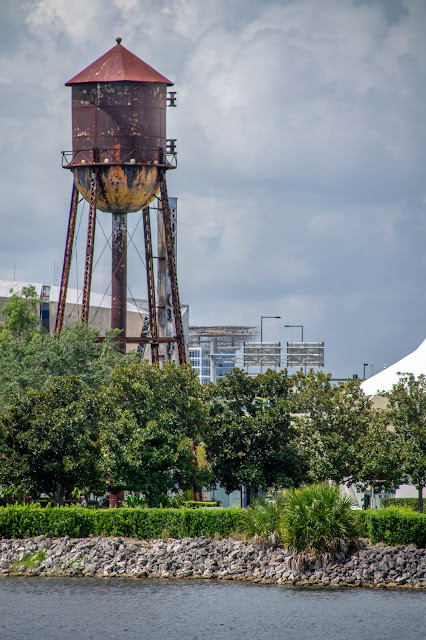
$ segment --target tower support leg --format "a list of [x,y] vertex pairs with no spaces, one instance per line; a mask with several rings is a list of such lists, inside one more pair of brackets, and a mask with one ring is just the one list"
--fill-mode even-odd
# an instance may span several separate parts
[[[145,247],[146,267],[148,298],[149,312],[150,332],[152,338],[157,338],[158,334],[157,323],[157,315],[155,293],[155,286],[153,262],[152,240],[151,231],[149,207],[143,208],[143,222]],[[159,347],[158,343],[154,342],[151,345],[151,363],[159,362]]]
[[167,252],[167,262],[171,286],[174,321],[175,325],[179,360],[180,365],[186,363],[186,354],[183,327],[180,304],[177,275],[174,244],[171,225],[171,216],[169,204],[165,174],[160,175],[160,184],[163,218],[165,231]]
[[61,282],[60,293],[55,326],[55,332],[58,337],[61,332],[63,327],[66,299],[68,286],[72,255],[78,206],[78,191],[73,181],[72,195],[71,200],[67,235]]
[[[168,316],[168,308],[167,281],[167,253],[163,218],[162,203],[160,198],[157,204],[157,266],[156,291],[157,297],[156,301],[157,305],[157,328],[159,337],[166,337],[169,335]],[[159,361],[162,362],[168,360],[169,352],[167,345],[161,345],[159,348]],[[173,334],[175,334],[175,330],[173,326]]]
[[86,251],[85,267],[81,313],[81,322],[87,324],[89,316],[90,296],[92,275],[95,232],[96,218],[97,192],[97,176],[95,170],[92,175],[90,201],[88,225]]
[[112,213],[112,297],[111,320],[111,329],[119,329],[121,332],[120,349],[125,350],[126,344],[125,340],[126,336],[127,292],[127,214],[119,213]]

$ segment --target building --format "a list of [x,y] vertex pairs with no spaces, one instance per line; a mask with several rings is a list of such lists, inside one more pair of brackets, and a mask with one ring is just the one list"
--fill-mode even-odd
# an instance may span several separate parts
[[238,326],[189,326],[189,359],[191,364],[197,372],[201,383],[216,382],[237,366],[243,366],[243,350],[245,342],[250,342],[257,339],[258,333],[256,327]]
[[[13,292],[21,292],[23,287],[34,286],[40,299],[40,315],[41,325],[53,335],[55,328],[56,317],[59,300],[60,286],[30,282],[0,281],[0,310]],[[110,328],[111,302],[111,296],[92,292],[90,298],[89,318],[88,323],[90,327],[97,328],[103,336]],[[65,308],[64,325],[71,325],[79,321],[80,317],[82,294],[80,290],[69,288]],[[127,318],[129,335],[141,335],[143,325],[147,311],[128,302],[127,307]],[[137,345],[128,345],[132,348],[137,348]]]
[[[13,292],[21,292],[23,287],[33,285],[40,299],[40,324],[48,331],[53,334],[55,330],[56,317],[59,300],[60,286],[30,282],[6,281],[0,281],[0,320],[2,308]],[[88,323],[90,327],[97,328],[103,337],[110,328],[111,304],[111,296],[91,291]],[[148,313],[148,305],[147,300],[133,299],[127,302],[127,331],[129,336],[141,336],[148,335],[149,328]],[[68,287],[64,318],[64,326],[74,324],[80,320],[82,291]],[[188,341],[189,309],[188,305],[182,305],[181,311],[185,337]],[[143,357],[149,358],[150,354],[150,345],[143,345]],[[127,350],[133,350],[138,349],[138,344],[127,344]]]

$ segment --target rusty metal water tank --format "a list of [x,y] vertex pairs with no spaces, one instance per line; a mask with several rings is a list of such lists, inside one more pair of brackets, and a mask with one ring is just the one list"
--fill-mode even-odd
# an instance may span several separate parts
[[66,167],[72,170],[75,183],[81,195],[90,203],[91,178],[95,167],[98,176],[97,209],[106,212],[123,213],[139,211],[153,200],[159,189],[159,168],[174,168],[166,161],[166,123],[167,87],[174,84],[121,45],[121,39],[117,37],[117,44],[97,60],[65,84],[72,87],[72,152],[66,159]]

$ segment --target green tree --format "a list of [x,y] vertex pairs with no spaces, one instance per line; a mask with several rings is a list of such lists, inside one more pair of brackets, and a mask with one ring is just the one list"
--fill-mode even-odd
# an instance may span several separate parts
[[143,362],[126,368],[118,367],[113,371],[111,386],[103,391],[101,427],[101,443],[103,474],[108,480],[108,488],[113,494],[124,488],[142,492],[150,506],[157,506],[166,492],[178,486],[183,490],[198,486],[206,481],[207,471],[197,466],[194,446],[199,440],[204,430],[206,411],[202,396],[202,390],[194,370],[186,365],[178,367],[169,361],[162,368]]
[[243,411],[244,415],[254,415],[258,412],[259,406],[267,406],[278,399],[287,400],[290,396],[293,384],[292,379],[287,376],[287,370],[277,372],[270,370],[254,377],[250,376],[243,370],[236,368],[226,375],[225,379],[218,380],[217,384],[206,385],[205,396],[208,401],[217,401],[223,398],[231,411],[238,415]]
[[413,374],[405,373],[400,375],[399,382],[393,386],[392,390],[386,394],[388,398],[387,415],[387,421],[395,430],[395,434],[398,439],[402,458],[402,470],[408,475],[418,491],[418,511],[423,512],[423,490],[426,485],[426,376],[422,374],[416,378]]
[[217,385],[210,385],[206,391],[209,409],[208,430],[206,436],[206,457],[217,480],[223,485],[228,493],[245,485],[251,487],[286,487],[296,485],[303,479],[305,469],[296,441],[297,432],[293,426],[287,401],[291,386],[284,372],[269,371],[253,379],[244,372],[237,369],[228,374],[225,380],[219,380]]
[[40,317],[38,311],[39,299],[35,287],[32,285],[22,287],[22,292],[14,292],[12,288],[10,291],[11,295],[5,304],[2,309],[2,315],[6,317],[6,321],[0,324],[0,341],[12,338],[18,338],[26,335],[30,335],[40,326]]
[[108,384],[112,370],[119,364],[127,365],[137,361],[136,353],[124,354],[112,347],[113,335],[108,335],[104,342],[96,342],[100,332],[80,322],[72,326],[64,328],[59,339],[52,335],[39,333],[25,334],[15,338],[10,336],[0,341],[0,409],[5,407],[12,398],[21,395],[28,389],[43,391],[56,377],[74,375],[80,376],[82,382],[93,388],[98,388],[103,384]]
[[178,431],[184,436],[192,439],[197,442],[203,438],[206,419],[206,409],[203,397],[203,391],[195,371],[190,365],[177,366],[172,362],[165,362],[163,366],[152,365],[145,360],[134,365],[117,367],[112,373],[111,380],[113,393],[122,408],[127,409],[134,414],[136,421],[140,424],[144,424],[167,412],[174,416],[173,430]]
[[372,419],[366,434],[361,438],[359,454],[361,465],[357,484],[364,489],[369,485],[374,488],[375,492],[386,491],[391,491],[398,487],[402,482],[406,481],[403,465],[403,451],[399,434],[395,433],[395,429],[389,425],[387,412],[383,411],[375,411],[372,415]]
[[310,477],[316,482],[329,479],[338,483],[343,482],[350,484],[358,480],[362,463],[360,453],[360,441],[367,433],[371,420],[371,402],[361,390],[359,380],[348,380],[344,383],[334,384],[329,374],[311,371],[306,374],[299,372],[292,377],[293,391],[291,403],[294,421],[299,430],[301,446],[308,460]]
[[157,420],[152,420],[139,425],[130,411],[122,411],[115,406],[112,420],[102,422],[101,435],[102,465],[103,475],[107,480],[108,490],[115,494],[124,489],[142,492],[149,506],[159,506],[162,498],[170,490],[192,488],[197,469],[194,456],[190,446],[190,439],[183,437],[181,433],[174,429],[175,416],[164,412]]
[[99,476],[98,413],[98,402],[94,393],[76,377],[59,378],[50,386],[41,392],[29,390],[13,404],[9,406],[0,423],[0,485],[17,487],[28,495],[37,496],[45,492],[62,505],[65,493],[76,486],[102,490],[103,486]]

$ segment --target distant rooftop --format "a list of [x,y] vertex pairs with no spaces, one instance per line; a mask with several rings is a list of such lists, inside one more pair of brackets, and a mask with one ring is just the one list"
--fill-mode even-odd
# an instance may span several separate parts
[[216,340],[216,346],[219,350],[222,347],[234,347],[236,350],[242,348],[244,342],[250,342],[257,338],[258,332],[257,327],[243,326],[218,325],[216,326],[189,326],[189,347],[207,346],[212,340]]
[[249,334],[258,333],[257,327],[244,326],[222,325],[218,325],[216,326],[190,326],[189,331],[194,334],[225,335],[231,335],[236,333],[245,334]]
[[[56,285],[48,285],[40,283],[13,281],[5,281],[0,280],[0,298],[8,298],[13,294],[11,292],[21,293],[23,287],[34,286],[39,297],[42,298],[43,288],[47,287],[49,289],[48,296],[49,302],[59,303],[60,287]],[[110,295],[97,293],[92,291],[90,295],[90,307],[110,309],[112,305],[112,299]],[[69,287],[67,292],[66,303],[80,305],[82,300],[82,291]],[[127,311],[137,313],[143,310],[146,315],[147,311],[140,306],[136,306],[132,302],[127,302]]]

